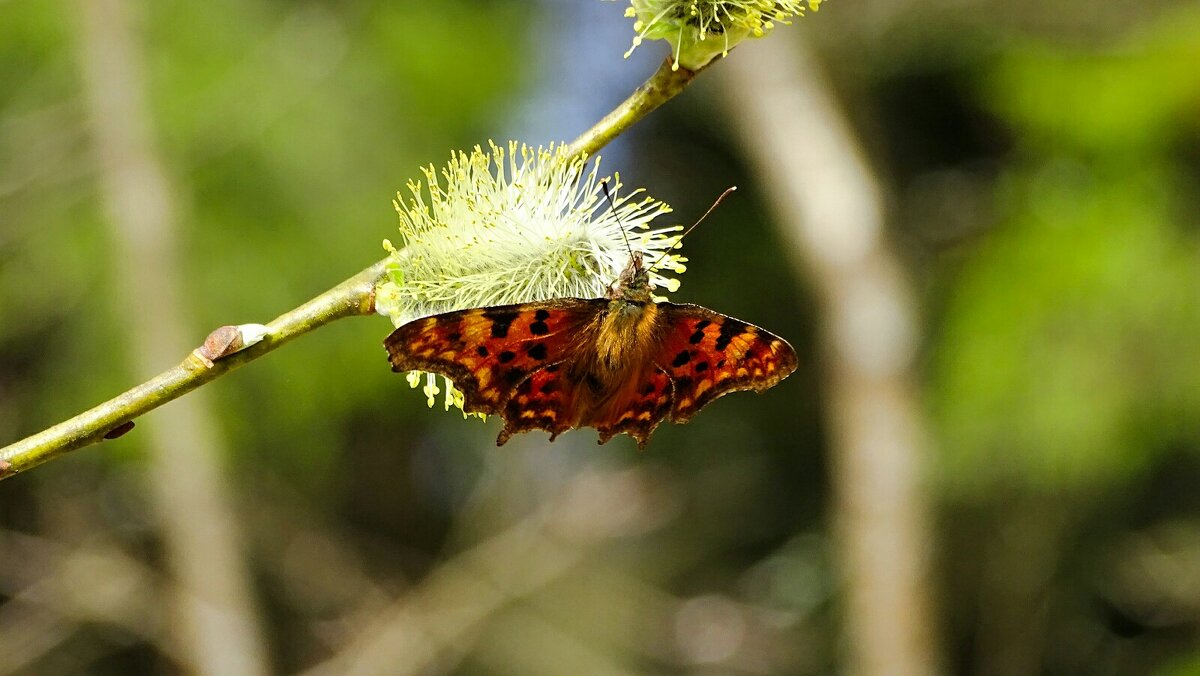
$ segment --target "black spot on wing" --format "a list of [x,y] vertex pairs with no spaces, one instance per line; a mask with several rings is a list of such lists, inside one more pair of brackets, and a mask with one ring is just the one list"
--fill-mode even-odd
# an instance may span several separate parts
[[550,317],[550,312],[545,309],[540,309],[535,312],[535,320],[540,322],[545,320]]
[[501,363],[507,363],[512,361],[516,356],[513,352],[505,350],[501,352],[498,356],[498,361]]
[[735,319],[727,318],[720,327],[719,334],[714,348],[719,351],[724,351],[733,338],[744,333],[747,328],[747,324]]
[[488,349],[484,346],[480,345],[476,350],[477,354],[481,357],[488,357],[489,353]]
[[546,358],[547,354],[547,349],[545,343],[538,343],[528,349],[527,353],[529,357],[538,360],[542,360]]
[[691,358],[691,353],[687,350],[683,350],[677,354],[671,364],[672,366],[677,368],[683,366],[689,362]]
[[517,318],[518,314],[516,311],[506,310],[488,310],[483,313],[484,317],[492,322],[491,329],[491,336],[498,338],[503,338],[507,336],[511,323]]

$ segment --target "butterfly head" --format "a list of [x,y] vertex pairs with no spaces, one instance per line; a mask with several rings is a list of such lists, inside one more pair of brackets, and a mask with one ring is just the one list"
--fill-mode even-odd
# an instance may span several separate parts
[[614,286],[609,289],[609,299],[616,300],[632,301],[644,303],[652,300],[652,287],[650,282],[648,269],[640,252],[632,252],[629,262],[618,278]]

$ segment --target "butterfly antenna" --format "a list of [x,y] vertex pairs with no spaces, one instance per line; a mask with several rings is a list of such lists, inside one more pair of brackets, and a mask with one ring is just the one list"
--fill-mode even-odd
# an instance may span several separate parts
[[737,190],[737,186],[731,186],[724,191],[713,203],[709,208],[698,220],[685,230],[678,240],[662,253],[647,269],[652,270],[672,251],[680,245],[685,237],[710,215],[724,199],[733,192]]
[[631,258],[633,257],[633,252],[626,233],[624,224],[621,220],[617,208],[609,190],[608,183],[609,179],[607,177],[601,180],[600,185],[603,192],[612,209],[614,216],[618,222],[623,239],[626,245]]

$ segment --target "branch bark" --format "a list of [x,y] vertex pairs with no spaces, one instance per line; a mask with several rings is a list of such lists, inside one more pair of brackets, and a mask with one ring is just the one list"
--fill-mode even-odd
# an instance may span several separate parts
[[886,242],[881,192],[828,88],[814,74],[814,59],[803,51],[793,28],[739,49],[724,73],[730,111],[752,165],[770,201],[789,251],[817,289],[823,312],[822,335],[827,414],[831,431],[835,516],[845,586],[847,674],[921,676],[937,673],[938,667],[925,581],[930,527],[921,478],[926,442],[915,383],[914,364],[918,321],[915,297],[898,258]]
[[[118,396],[70,419],[27,438],[0,449],[0,479],[7,478],[69,452],[103,441],[106,434],[150,411],[230,372],[321,326],[345,317],[372,315],[374,287],[383,274],[386,260],[381,260],[331,289],[268,323],[268,333],[261,342],[207,365],[191,353],[182,362]],[[150,315],[141,315],[143,320],[154,320]],[[186,344],[181,337],[178,344]]]
[[[176,347],[186,343],[183,296],[176,272],[181,267],[175,240],[175,217],[171,187],[154,148],[136,48],[125,0],[79,0],[81,54],[87,103],[93,118],[106,208],[114,237],[121,307],[138,308],[124,316],[132,362],[144,373],[177,358]],[[238,674],[267,673],[267,661],[239,548],[239,539],[219,464],[223,451],[215,420],[202,398],[192,398],[159,414],[150,430],[151,481],[162,516],[166,546],[180,586],[174,602],[182,620],[181,641],[189,670],[201,673]],[[373,314],[374,288],[385,270],[386,259],[371,266],[336,287],[270,322],[261,343],[211,362],[190,354],[184,361],[111,400],[40,433],[0,449],[0,480],[132,428],[132,420],[277,348],[286,342],[339,318]],[[668,61],[622,104],[569,145],[573,153],[591,154],[684,89],[697,72],[684,69],[672,70]],[[517,531],[491,544],[503,550],[509,545],[558,548],[551,538]],[[579,552],[569,546],[549,572],[524,583],[536,587],[575,563]],[[384,636],[422,637],[405,621],[410,609],[401,607]],[[507,599],[521,591],[505,591],[481,604],[480,618]],[[445,586],[432,581],[425,591],[435,597]],[[390,655],[394,649],[369,641],[366,646]],[[451,634],[471,626],[456,620],[449,623]]]
[[[66,453],[103,441],[107,435],[128,427],[134,419],[213,380],[307,332],[340,318],[374,314],[374,287],[384,274],[386,259],[371,266],[336,287],[270,322],[264,341],[209,365],[189,355],[182,363],[108,401],[51,428],[0,449],[0,481]],[[180,293],[169,290],[139,298],[137,294],[150,290],[153,280],[169,277],[175,269],[153,251],[172,247],[171,241],[153,241],[164,236],[152,224],[170,216],[165,177],[152,158],[129,156],[112,178],[113,212],[130,220],[129,230],[140,233],[139,237],[122,243],[122,253],[138,257],[147,267],[128,271],[127,287],[139,302],[139,311],[129,318],[146,322],[134,333],[147,336],[164,332],[179,305]],[[603,119],[569,144],[571,154],[593,154],[622,132],[684,90],[699,71],[673,70],[668,59],[646,82]],[[143,364],[167,364],[178,356],[166,353],[172,346],[186,344],[180,329],[160,336],[137,350]],[[113,143],[149,150],[148,131],[136,131],[131,123],[112,128]],[[129,103],[114,99],[113,91],[97,91],[95,105],[112,107],[114,114],[126,114]],[[145,303],[146,299],[159,299],[153,306]]]
[[612,111],[570,144],[569,155],[593,154],[634,124],[683,91],[699,72],[681,68],[672,71],[672,61],[669,57],[650,78]]

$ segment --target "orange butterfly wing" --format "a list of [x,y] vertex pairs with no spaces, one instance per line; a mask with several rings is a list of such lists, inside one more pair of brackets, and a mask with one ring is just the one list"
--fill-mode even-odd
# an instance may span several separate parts
[[575,385],[567,376],[568,363],[558,363],[539,369],[519,384],[513,396],[509,399],[504,411],[505,426],[497,439],[497,445],[503,445],[514,434],[535,429],[550,431],[550,441],[554,440],[558,435],[577,426],[572,418],[575,408],[576,394]]
[[[656,428],[664,419],[683,424],[708,403],[727,393],[742,390],[764,391],[787,377],[797,366],[797,354],[785,340],[760,328],[697,305],[657,303],[660,336],[656,352],[642,364],[630,363],[629,383],[620,389],[608,404],[576,424],[598,428],[601,444],[620,433],[630,434],[643,449]],[[554,374],[535,374],[539,384],[528,381],[522,384],[518,397],[509,401],[508,421],[503,438],[513,431],[535,428],[552,430],[552,437],[572,427],[534,411],[569,410],[575,392],[559,370]],[[512,416],[523,416],[538,423],[512,425]],[[539,386],[550,391],[546,399],[539,396]],[[630,354],[631,361],[639,356]]]
[[670,420],[680,423],[686,422],[705,405],[729,392],[744,390],[764,391],[787,377],[797,367],[797,354],[785,340],[758,327],[697,305],[661,303],[658,308],[665,313],[665,324],[669,327],[655,363],[668,373],[674,386]]
[[396,329],[384,342],[394,372],[419,370],[443,375],[451,379],[464,396],[464,411],[507,416],[506,407],[521,383],[540,369],[570,359],[595,317],[607,307],[607,300],[563,299],[457,311],[414,320]]
[[797,355],[785,340],[757,327],[696,305],[656,303],[658,340],[653,355],[630,353],[625,379],[596,403],[586,376],[571,367],[583,362],[581,350],[593,350],[601,318],[609,309],[608,299],[564,299],[458,311],[415,320],[395,330],[385,341],[393,371],[425,371],[449,377],[464,394],[464,411],[503,416],[506,425],[496,441],[502,445],[514,434],[534,429],[549,430],[552,440],[562,432],[587,425],[599,430],[601,444],[620,433],[630,434],[642,448],[663,419],[684,423],[709,402],[729,392],[741,390],[763,391],[780,381],[796,369]]
[[616,434],[625,433],[634,438],[640,448],[644,448],[654,430],[670,412],[674,395],[674,386],[668,372],[652,363],[644,366],[631,382],[633,386],[625,388],[600,416],[586,423],[599,431],[599,443],[605,443]]

